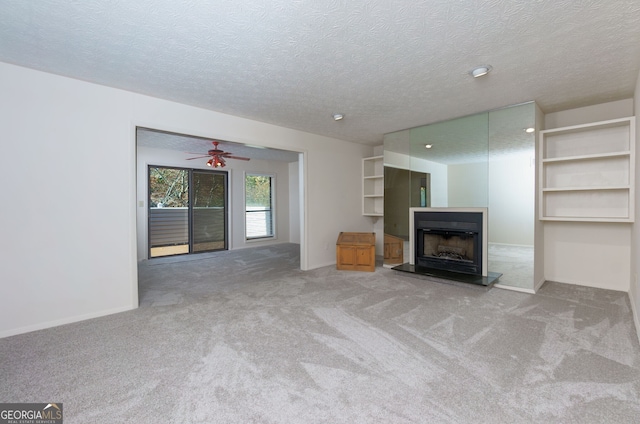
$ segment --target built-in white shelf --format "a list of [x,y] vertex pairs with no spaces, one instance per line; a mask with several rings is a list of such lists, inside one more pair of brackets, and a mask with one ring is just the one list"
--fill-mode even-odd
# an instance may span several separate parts
[[635,117],[625,118],[541,131],[539,137],[541,157],[539,161],[540,194],[540,219],[562,221],[625,222],[633,222],[635,159]]
[[376,156],[362,159],[362,214],[368,216],[383,216],[384,206],[384,167],[383,156]]

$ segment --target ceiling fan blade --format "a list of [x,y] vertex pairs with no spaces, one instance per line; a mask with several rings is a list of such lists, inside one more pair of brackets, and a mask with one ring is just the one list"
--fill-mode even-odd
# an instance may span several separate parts
[[189,158],[185,159],[187,160],[190,160],[203,158],[210,157],[209,155],[203,155],[205,156],[200,156]]
[[234,156],[226,155],[223,157],[231,159],[242,160],[249,161],[250,159],[251,158],[241,157]]

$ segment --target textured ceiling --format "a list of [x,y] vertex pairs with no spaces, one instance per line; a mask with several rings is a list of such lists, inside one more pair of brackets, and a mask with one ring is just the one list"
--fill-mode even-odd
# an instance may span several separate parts
[[[381,144],[385,133],[532,100],[546,112],[632,97],[640,66],[640,1],[636,0],[372,0],[360,1],[330,0],[240,0],[147,0],[127,1],[9,0],[0,2],[0,61],[11,63],[318,134],[371,145]],[[474,79],[468,75],[470,68],[489,63],[494,69],[486,78]],[[346,113],[346,119],[335,123],[330,116],[335,112]]]
[[[213,149],[212,139],[191,136],[160,131],[139,127],[136,134],[137,142],[137,146],[171,150],[177,151],[182,153],[185,159],[208,154],[208,150]],[[247,157],[251,159],[290,162],[294,162],[298,160],[298,153],[282,150],[270,148],[260,148],[249,146],[243,144],[220,140],[215,140],[220,142],[218,148],[235,156],[243,157]],[[200,162],[205,163],[207,159],[204,159]]]

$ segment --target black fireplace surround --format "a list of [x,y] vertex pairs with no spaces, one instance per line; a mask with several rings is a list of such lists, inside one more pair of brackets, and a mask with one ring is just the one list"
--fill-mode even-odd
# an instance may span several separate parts
[[416,268],[437,269],[476,275],[482,275],[482,258],[483,216],[482,212],[423,211],[414,213],[415,248],[415,264]]

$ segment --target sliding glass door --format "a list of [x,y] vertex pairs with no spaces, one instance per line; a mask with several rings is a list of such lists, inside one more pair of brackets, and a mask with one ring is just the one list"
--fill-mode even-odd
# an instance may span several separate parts
[[209,171],[198,171],[194,170],[192,174],[192,206],[192,251],[197,252],[226,249],[226,173],[216,173]]
[[148,171],[149,194],[148,205],[149,258],[156,257],[227,249],[227,173],[220,171],[205,171],[190,169],[153,166],[149,166]]

